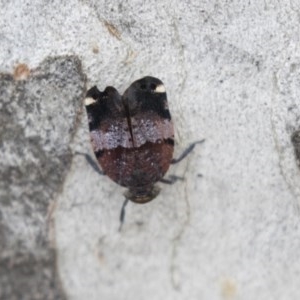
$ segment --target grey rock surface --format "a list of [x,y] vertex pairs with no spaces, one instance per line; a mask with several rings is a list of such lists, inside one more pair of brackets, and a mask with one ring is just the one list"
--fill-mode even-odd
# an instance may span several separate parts
[[50,58],[43,62],[39,68],[29,71],[26,80],[19,80],[11,75],[0,74],[0,100],[1,104],[0,117],[0,197],[1,201],[0,212],[0,299],[65,299],[64,293],[61,289],[56,269],[56,261],[55,242],[51,236],[53,225],[53,213],[56,203],[56,197],[63,187],[64,180],[70,168],[72,156],[69,145],[74,135],[79,118],[79,113],[85,86],[85,77],[82,72],[80,62],[76,57],[71,57]]
[[[300,78],[299,1],[141,1],[70,1],[0,2],[0,64],[2,73],[11,73],[17,64],[24,63],[34,70],[46,57],[76,54],[80,59],[90,87],[96,83],[101,91],[108,85],[114,86],[122,93],[132,81],[146,75],[158,76],[165,84],[176,129],[176,156],[190,143],[205,137],[206,143],[198,147],[187,159],[168,173],[186,177],[184,181],[172,186],[164,186],[158,198],[146,205],[128,205],[127,220],[122,232],[118,232],[118,219],[124,191],[105,177],[99,177],[80,155],[71,160],[71,153],[78,151],[91,153],[85,114],[75,131],[74,124],[84,90],[83,75],[73,82],[71,72],[61,72],[60,80],[67,78],[69,88],[75,87],[70,93],[64,94],[65,88],[51,89],[50,93],[69,100],[69,105],[61,107],[50,101],[45,105],[42,119],[35,118],[28,132],[26,124],[26,103],[20,102],[19,96],[7,97],[11,111],[4,114],[1,130],[12,125],[18,131],[12,136],[4,130],[9,148],[1,149],[1,164],[16,167],[17,173],[7,174],[2,166],[1,211],[1,257],[3,262],[3,245],[10,256],[15,258],[21,240],[27,252],[32,252],[34,259],[42,257],[52,280],[55,272],[53,255],[57,257],[58,275],[67,299],[293,299],[299,299],[300,264],[299,259],[300,238],[299,215],[300,196],[299,144],[297,137],[300,128],[299,87]],[[22,193],[32,200],[31,190],[15,182],[24,173],[37,182],[29,186],[43,195],[44,202],[33,206],[32,201],[16,201]],[[55,240],[54,252],[49,251],[46,222],[46,205],[55,200],[55,224],[50,232]],[[38,178],[36,169],[47,157],[59,171],[60,179],[51,177],[51,170]],[[20,95],[24,87],[17,85],[5,74],[2,93]],[[8,215],[9,203],[16,203],[15,212],[21,211],[10,223],[3,217]],[[57,128],[71,128],[74,138],[49,130],[50,123]],[[27,203],[36,214],[26,215],[24,208]],[[13,140],[25,145],[26,151],[14,147]],[[29,80],[25,87],[28,94],[35,91]],[[53,109],[62,109],[48,121]],[[62,168],[60,159],[65,159],[66,167]],[[39,249],[46,249],[43,257]],[[52,182],[44,191],[45,183]],[[15,111],[13,120],[8,116]],[[23,276],[25,284],[30,280]],[[46,246],[39,246],[39,240]]]

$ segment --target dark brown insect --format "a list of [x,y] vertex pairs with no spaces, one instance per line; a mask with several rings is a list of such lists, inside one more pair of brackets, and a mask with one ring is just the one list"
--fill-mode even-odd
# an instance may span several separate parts
[[114,87],[109,86],[102,92],[95,86],[88,91],[85,101],[88,118],[92,146],[96,157],[105,175],[109,176],[113,181],[120,185],[129,188],[125,195],[126,199],[121,214],[121,223],[124,218],[124,208],[128,200],[138,203],[145,203],[155,198],[160,191],[154,184],[159,181],[167,183],[172,183],[179,178],[173,177],[169,180],[163,178],[171,163],[179,162],[192,150],[197,143],[203,142],[203,140],[192,144],[177,160],[173,159],[174,143],[174,130],[168,106],[166,91],[162,81],[156,78],[148,76],[133,82],[122,97]]

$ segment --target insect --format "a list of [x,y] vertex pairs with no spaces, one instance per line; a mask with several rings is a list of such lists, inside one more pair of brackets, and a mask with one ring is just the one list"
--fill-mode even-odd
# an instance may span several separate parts
[[[158,196],[159,188],[154,184],[157,182],[172,183],[181,178],[173,176],[169,179],[163,178],[170,165],[179,162],[189,154],[197,143],[201,143],[205,140],[198,141],[190,145],[177,159],[173,159],[174,145],[174,129],[168,105],[166,91],[162,81],[154,77],[147,76],[132,83],[122,96],[118,92],[114,87],[109,86],[102,92],[95,86],[88,90],[85,100],[85,105],[88,117],[91,142],[95,156],[104,174],[118,184],[129,189],[125,194],[125,200],[120,214],[121,227],[124,221],[125,209],[128,200],[137,203],[146,203]],[[86,155],[87,160],[97,170],[94,161]]]

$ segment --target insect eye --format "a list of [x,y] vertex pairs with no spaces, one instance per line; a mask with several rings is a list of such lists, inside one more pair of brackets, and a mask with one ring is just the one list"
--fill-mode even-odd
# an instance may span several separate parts
[[156,84],[152,83],[151,82],[150,88],[152,91],[156,89]]

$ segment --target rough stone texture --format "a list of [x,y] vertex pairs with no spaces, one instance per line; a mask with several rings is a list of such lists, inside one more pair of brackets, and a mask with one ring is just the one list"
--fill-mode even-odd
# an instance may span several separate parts
[[[165,186],[158,198],[146,205],[128,205],[127,220],[122,232],[118,232],[118,216],[123,199],[122,190],[106,178],[99,177],[80,155],[74,159],[57,200],[54,232],[60,279],[68,299],[299,299],[300,264],[299,260],[300,238],[300,170],[297,164],[298,142],[292,139],[300,128],[300,64],[299,1],[195,1],[120,1],[35,1],[34,5],[23,1],[2,1],[0,9],[0,71],[11,73],[16,64],[24,63],[34,69],[46,56],[76,54],[80,57],[90,86],[97,84],[100,89],[113,84],[121,93],[134,80],[146,75],[158,76],[165,84],[176,128],[177,154],[193,141],[206,137],[205,144],[197,147],[187,160],[170,170],[170,174],[185,176],[185,180],[173,186]],[[91,152],[85,115],[70,146],[73,151]],[[15,233],[21,226],[35,237],[34,217],[12,219]],[[10,155],[22,165],[36,157],[19,156],[16,148]],[[25,118],[21,109],[17,118],[20,132],[26,132]],[[56,114],[52,122],[60,124],[70,112],[66,109],[61,115]],[[4,241],[12,227],[5,224],[0,231]],[[12,251],[17,251],[16,243],[20,238],[10,239]],[[39,136],[47,138],[46,127],[40,127]],[[49,149],[56,143],[56,135],[51,135]],[[7,199],[1,197],[1,209],[7,207]],[[37,244],[30,237],[25,246]],[[41,231],[41,240],[45,240],[45,231]],[[15,106],[18,100],[11,100],[11,105]],[[16,188],[16,195],[24,191]],[[34,148],[39,144],[32,140]],[[30,140],[25,146],[30,149]],[[68,109],[75,110],[70,103]]]
[[[72,156],[69,145],[74,135],[79,118],[79,114],[85,87],[85,77],[82,73],[80,62],[75,56],[48,59],[38,68],[26,73],[26,80],[15,80],[13,76],[5,74],[0,75],[0,176],[0,284],[0,299],[66,299],[61,289],[56,270],[56,254],[54,248],[54,241],[51,235],[52,225],[52,215],[57,195],[61,190],[64,179],[70,168]],[[15,72],[14,76],[19,77],[19,72]]]

